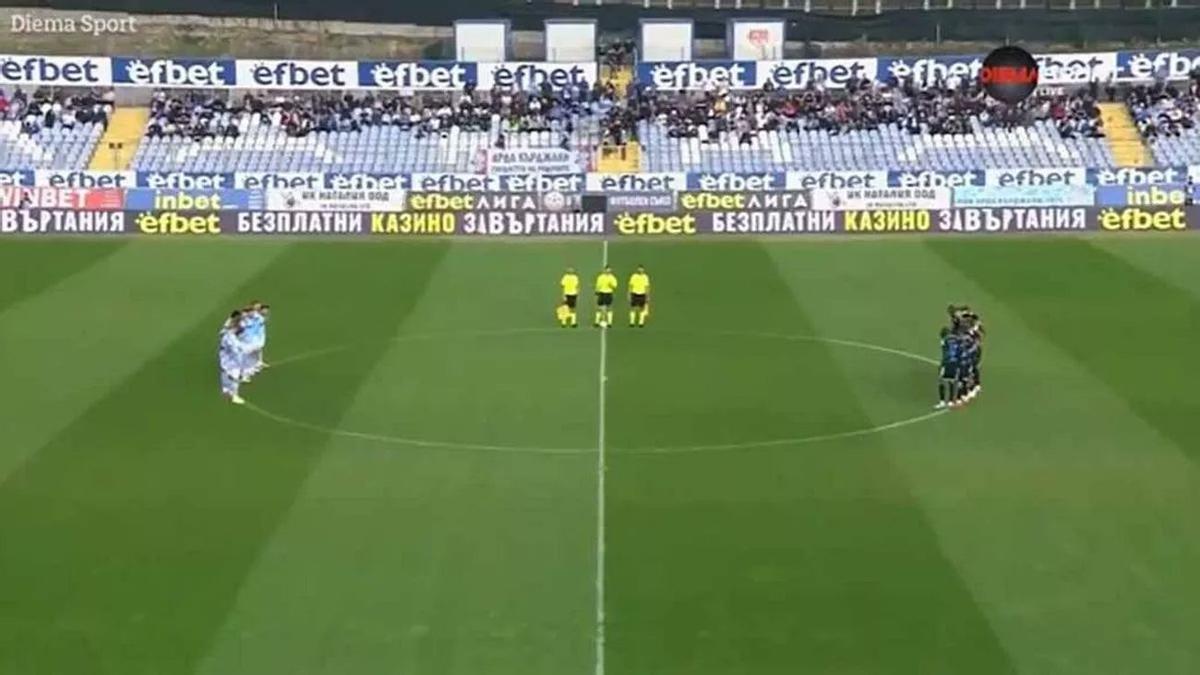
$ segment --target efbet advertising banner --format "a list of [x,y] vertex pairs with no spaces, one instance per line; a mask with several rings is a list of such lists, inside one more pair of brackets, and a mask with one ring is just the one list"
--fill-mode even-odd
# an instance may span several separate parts
[[[596,62],[563,63],[434,61],[189,58],[30,55],[0,54],[0,87],[24,85],[70,87],[134,86],[160,88],[181,88],[342,91],[352,89],[377,89],[397,91],[457,91],[471,83],[481,90],[512,87],[527,90],[547,85],[555,88],[596,83],[599,74]],[[699,90],[721,86],[739,89],[756,89],[769,85],[782,89],[801,89],[813,82],[837,89],[855,78],[886,82],[908,78],[921,86],[942,79],[978,77],[985,54],[943,56],[830,59],[679,61],[644,61],[635,69],[637,83],[670,90]],[[1182,81],[1200,64],[1200,49],[1035,54],[1042,85],[1057,86],[1107,81],[1111,76],[1117,83],[1146,82],[1159,77]]]
[[[25,236],[54,235],[135,235],[149,237],[304,236],[455,237],[462,236],[535,237],[615,236],[619,238],[725,235],[766,236],[839,235],[867,236],[890,235],[1096,233],[1144,234],[1200,231],[1200,206],[1126,207],[1014,207],[890,210],[824,211],[782,208],[774,210],[699,210],[680,212],[651,212],[632,209],[607,213],[552,212],[520,210],[466,211],[444,210],[394,212],[224,211],[109,211],[57,209],[0,209],[0,235]],[[711,197],[732,205],[738,195],[717,194]],[[742,195],[748,199],[765,195]]]
[[511,87],[528,91],[546,84],[555,88],[596,82],[598,70],[594,62],[562,63],[515,62],[489,63],[446,61],[328,61],[293,59],[165,58],[83,56],[0,55],[0,86],[33,85],[91,87],[128,86],[163,88],[181,88],[340,91],[350,89],[380,89],[404,91],[459,91],[469,84],[484,90]]

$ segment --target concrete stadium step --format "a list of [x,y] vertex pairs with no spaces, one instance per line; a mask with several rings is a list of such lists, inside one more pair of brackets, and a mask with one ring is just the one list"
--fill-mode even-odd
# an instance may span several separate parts
[[1114,159],[1120,167],[1147,167],[1153,165],[1151,154],[1144,142],[1125,104],[1111,102],[1099,104],[1105,137]]
[[89,169],[111,171],[125,170],[130,166],[140,144],[150,113],[149,108],[139,107],[118,107],[114,112],[104,133],[97,144],[89,164]]

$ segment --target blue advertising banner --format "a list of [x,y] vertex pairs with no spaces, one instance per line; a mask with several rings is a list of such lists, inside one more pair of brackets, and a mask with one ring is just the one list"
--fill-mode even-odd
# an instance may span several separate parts
[[173,211],[178,210],[194,210],[198,211],[219,210],[263,210],[265,206],[265,194],[260,190],[226,189],[204,190],[180,190],[141,188],[125,190],[125,208],[132,211],[153,210]]

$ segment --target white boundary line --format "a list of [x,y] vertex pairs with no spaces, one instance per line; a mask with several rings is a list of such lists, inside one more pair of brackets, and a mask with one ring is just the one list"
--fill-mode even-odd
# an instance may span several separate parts
[[[598,441],[594,447],[564,448],[497,445],[408,438],[327,427],[295,419],[267,410],[248,401],[246,408],[275,422],[326,434],[374,442],[440,450],[483,451],[502,453],[554,455],[581,455],[597,453],[598,491],[597,500],[600,504],[604,498],[606,458],[609,454],[630,455],[655,455],[744,450],[806,444],[868,435],[917,424],[947,413],[945,409],[862,429],[811,436],[715,445],[654,447],[648,448],[609,448],[605,439],[607,346],[607,328],[601,335],[601,361],[598,387],[600,395]],[[809,342],[822,342],[889,354],[934,365],[939,362],[926,356],[870,343],[817,336],[728,331],[676,331],[657,329],[656,333],[672,333],[684,335],[742,337]],[[505,330],[414,334],[392,338],[396,342],[450,338],[559,333],[560,329],[532,328],[518,328]],[[347,344],[308,351],[271,361],[275,367],[350,349],[355,345]],[[598,521],[605,516],[601,510]]]
[[[597,483],[596,566],[595,591],[596,595],[595,636],[595,654],[594,675],[605,675],[606,623],[605,601],[606,549],[606,393],[607,371],[607,342],[608,327],[601,328],[598,385]],[[609,254],[607,238],[602,243],[602,265],[607,267]]]

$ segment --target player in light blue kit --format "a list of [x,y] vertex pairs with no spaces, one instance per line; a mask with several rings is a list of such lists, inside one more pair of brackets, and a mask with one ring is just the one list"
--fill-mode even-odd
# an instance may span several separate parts
[[246,338],[248,349],[243,370],[243,382],[247,382],[267,366],[263,359],[263,352],[266,342],[266,326],[270,309],[269,305],[255,300],[243,313],[246,330]]
[[242,377],[242,368],[245,361],[248,346],[245,340],[245,330],[242,313],[235,310],[221,328],[218,355],[222,393],[234,404],[241,405],[246,401],[239,396],[239,388]]

